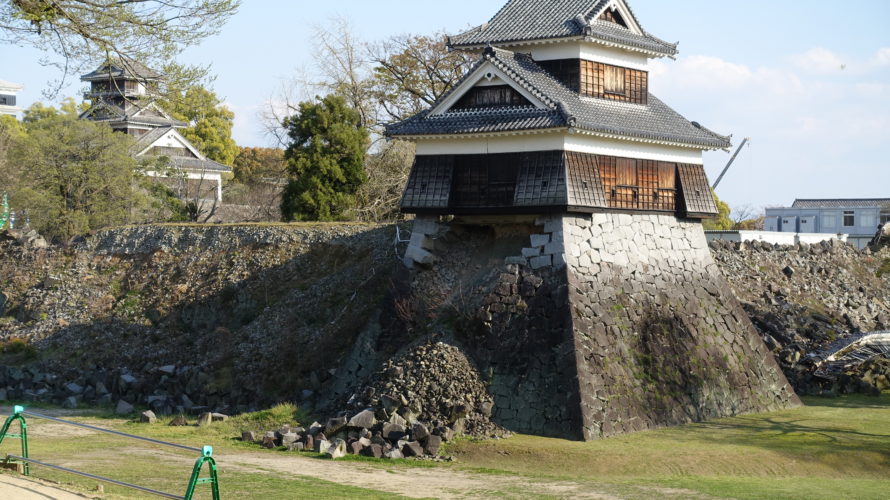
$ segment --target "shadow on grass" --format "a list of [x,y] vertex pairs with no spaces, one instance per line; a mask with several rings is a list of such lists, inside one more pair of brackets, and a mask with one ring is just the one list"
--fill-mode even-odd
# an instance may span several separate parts
[[[772,451],[790,455],[805,456],[817,459],[822,456],[849,454],[873,453],[882,456],[881,467],[890,466],[890,449],[885,445],[890,439],[890,428],[886,419],[875,414],[861,415],[851,411],[843,417],[812,415],[803,416],[793,415],[767,415],[741,416],[725,420],[700,424],[704,429],[718,431],[714,434],[701,433],[698,437],[703,439],[750,446],[757,446]],[[885,394],[879,398],[864,396],[847,396],[840,398],[805,398],[807,406],[815,408],[835,408],[847,410],[863,410],[870,411],[890,408],[890,395]]]
[[841,408],[852,409],[860,408],[863,409],[890,409],[890,393],[886,393],[879,397],[863,395],[847,395],[843,397],[836,398],[820,397],[803,397],[801,398],[806,406],[813,407]]

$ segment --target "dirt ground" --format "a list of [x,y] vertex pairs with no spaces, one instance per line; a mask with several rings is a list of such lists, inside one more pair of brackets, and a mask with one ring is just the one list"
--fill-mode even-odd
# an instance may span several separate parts
[[27,500],[84,500],[85,497],[52,486],[45,483],[13,476],[8,473],[0,473],[0,498],[4,499]]
[[[314,478],[344,485],[365,488],[412,498],[463,499],[472,498],[514,498],[541,497],[602,500],[612,500],[620,498],[611,492],[597,490],[596,486],[570,481],[539,481],[515,475],[475,473],[445,468],[384,468],[359,462],[322,460],[298,455],[219,451],[215,456],[221,468],[244,473],[275,475],[278,479],[296,478]],[[0,478],[0,499],[80,499],[87,498],[54,488],[4,474]],[[43,420],[39,425],[29,426],[29,435],[33,437],[88,437],[96,432]],[[652,496],[678,498],[709,498],[688,490],[652,489]],[[192,459],[155,449],[154,456],[162,456],[166,462],[182,462],[186,468]],[[36,410],[43,414],[62,418],[83,413],[76,410]],[[116,453],[122,457],[132,452],[125,447],[104,449],[102,454]],[[12,409],[0,406],[0,416]],[[78,466],[80,463],[66,463],[67,466]],[[103,425],[98,421],[91,423],[95,425]]]

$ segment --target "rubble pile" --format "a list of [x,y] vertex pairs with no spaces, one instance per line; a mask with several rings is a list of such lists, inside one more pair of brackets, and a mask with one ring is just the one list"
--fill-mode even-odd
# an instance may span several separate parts
[[430,342],[410,349],[386,364],[359,393],[353,394],[345,404],[347,410],[339,412],[324,425],[315,423],[307,428],[284,428],[260,434],[246,430],[241,439],[259,443],[268,448],[285,447],[290,450],[313,451],[337,458],[347,453],[376,457],[393,458],[436,456],[442,443],[450,441],[455,435],[468,435],[476,437],[502,437],[507,433],[490,420],[493,401],[475,368],[459,348],[440,342]]
[[726,279],[769,348],[773,351],[784,372],[799,394],[833,394],[858,385],[825,380],[813,376],[816,367],[808,356],[844,338],[864,332],[890,329],[890,276],[880,272],[882,263],[890,256],[890,248],[875,254],[869,250],[861,251],[835,240],[810,245],[805,243],[787,246],[758,242],[737,243],[725,241],[711,242],[711,250]]

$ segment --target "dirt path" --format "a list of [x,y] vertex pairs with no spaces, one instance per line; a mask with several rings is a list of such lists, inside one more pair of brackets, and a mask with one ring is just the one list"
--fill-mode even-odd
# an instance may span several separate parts
[[[270,474],[282,479],[311,478],[344,485],[364,488],[414,498],[460,499],[473,498],[523,498],[544,496],[548,497],[597,500],[614,500],[622,497],[591,484],[572,481],[540,480],[515,475],[477,473],[445,467],[418,468],[395,465],[390,467],[350,461],[334,461],[308,457],[296,453],[234,452],[219,450],[215,456],[220,468],[252,474]],[[43,422],[38,426],[29,427],[29,433],[34,436],[85,437],[95,433],[92,431],[51,422]],[[665,489],[651,492],[653,497],[690,498],[703,498],[692,491]],[[161,450],[153,450],[153,455],[169,462],[181,462],[186,466],[191,463],[191,458]],[[84,497],[68,493],[69,496],[37,496],[7,495],[3,483],[0,487],[0,499],[10,498],[35,499],[57,498],[64,499]],[[103,450],[103,456],[107,458],[109,453],[123,457],[129,454],[142,452],[123,447]],[[48,415],[62,417],[80,413],[69,410],[40,411]],[[11,477],[7,475],[0,475],[0,482]],[[0,406],[0,415],[7,408]]]
[[602,492],[592,491],[590,486],[572,482],[540,482],[517,476],[476,474],[439,468],[381,468],[354,462],[340,462],[296,456],[282,456],[268,457],[252,454],[220,454],[218,459],[227,466],[245,472],[265,472],[283,476],[289,475],[294,476],[311,477],[341,484],[372,489],[401,495],[411,498],[429,498],[452,499],[489,497],[511,498],[543,495],[564,498],[611,500],[619,498]]
[[0,473],[0,498],[4,499],[27,500],[84,500],[86,497],[53,487],[41,482],[15,477],[5,473]]

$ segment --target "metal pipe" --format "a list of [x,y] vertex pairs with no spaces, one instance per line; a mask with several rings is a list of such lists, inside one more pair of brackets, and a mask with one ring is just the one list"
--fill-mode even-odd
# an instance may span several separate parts
[[738,148],[735,153],[729,161],[712,187],[713,191],[717,188],[728,171],[734,162],[737,158],[742,149],[750,140],[750,138],[744,138],[744,139]]
[[79,427],[96,431],[143,441],[155,444],[172,447],[201,454],[204,453],[202,449],[176,444],[139,436],[133,435],[80,423],[72,422],[44,415],[33,413],[25,410],[22,414],[32,417],[48,420],[60,423]]
[[123,487],[132,489],[155,495],[178,500],[183,500],[184,497],[171,494],[111,479],[79,471],[56,465],[46,463],[36,460],[12,455],[8,455],[8,459],[12,459],[30,463],[86,477],[91,479],[108,483]]

